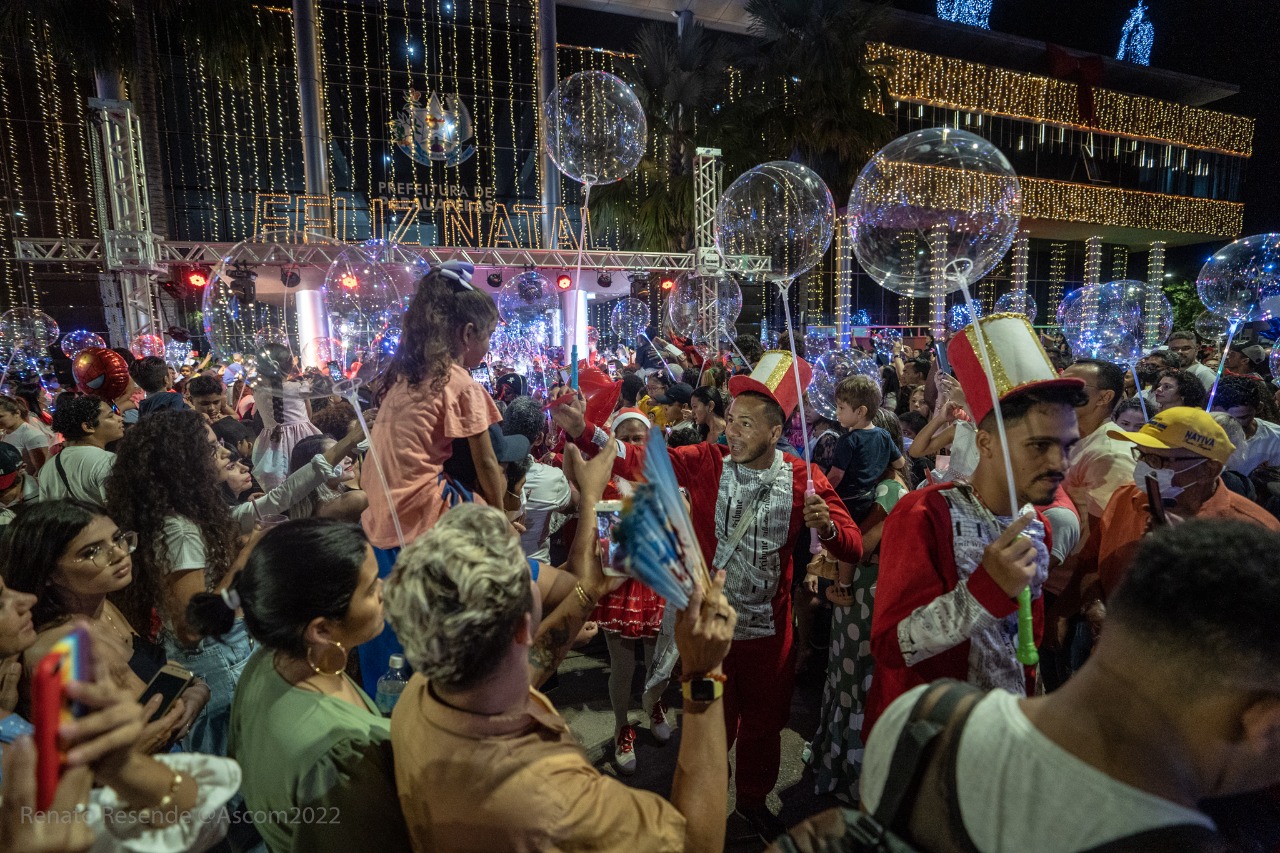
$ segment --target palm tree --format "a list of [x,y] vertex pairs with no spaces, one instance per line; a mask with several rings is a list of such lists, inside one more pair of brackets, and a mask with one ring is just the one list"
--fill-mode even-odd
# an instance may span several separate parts
[[709,33],[696,22],[682,31],[652,23],[639,29],[634,45],[635,58],[621,62],[616,70],[633,87],[645,111],[650,133],[650,144],[645,158],[629,178],[592,193],[592,224],[605,228],[617,226],[626,248],[654,251],[687,251],[693,247],[693,162],[697,145],[716,145],[719,137],[717,115],[726,98],[730,50],[723,38]]
[[796,159],[818,172],[837,196],[847,195],[859,171],[872,154],[892,138],[896,128],[883,112],[889,66],[865,61],[865,47],[869,33],[881,11],[881,6],[847,0],[747,0],[745,10],[752,19],[751,32],[755,39],[754,48],[742,61],[758,94],[747,103],[757,108],[750,124],[753,133],[769,141],[775,159]]
[[32,23],[38,38],[58,60],[99,81],[99,96],[111,96],[112,82],[124,80],[142,128],[149,205],[154,229],[164,234],[168,227],[168,210],[165,198],[165,158],[161,138],[159,70],[156,54],[156,28],[168,27],[195,58],[202,60],[211,77],[235,85],[247,84],[249,64],[268,62],[287,42],[289,34],[283,17],[264,11],[251,0],[23,0],[1,0],[0,5],[0,40],[10,45],[26,43]]

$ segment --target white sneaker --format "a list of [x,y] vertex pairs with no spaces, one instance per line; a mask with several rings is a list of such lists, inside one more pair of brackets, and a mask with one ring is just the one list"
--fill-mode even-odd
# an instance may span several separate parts
[[625,725],[619,732],[615,740],[615,747],[614,758],[616,767],[621,775],[632,775],[635,771],[637,762],[634,750],[634,744],[636,737],[636,729],[630,725]]
[[654,704],[649,713],[651,734],[660,745],[668,742],[672,734],[672,730],[667,720],[665,706],[660,698]]

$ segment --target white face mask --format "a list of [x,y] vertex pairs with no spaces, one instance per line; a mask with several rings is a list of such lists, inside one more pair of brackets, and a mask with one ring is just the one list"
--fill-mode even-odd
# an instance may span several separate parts
[[[1176,473],[1180,473],[1167,468],[1156,469],[1140,459],[1135,465],[1134,478],[1139,488],[1146,489],[1146,476],[1151,473],[1155,476],[1162,500],[1167,501],[1173,501],[1184,492],[1186,487],[1174,485],[1172,481]],[[1203,459],[1182,470],[1183,471],[1192,470],[1204,463],[1207,459]]]

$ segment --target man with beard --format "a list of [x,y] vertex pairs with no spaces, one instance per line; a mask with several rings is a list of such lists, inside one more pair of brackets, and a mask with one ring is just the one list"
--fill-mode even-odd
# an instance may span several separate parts
[[[1037,642],[1044,626],[1040,591],[1048,573],[1051,542],[1046,519],[1037,507],[1051,503],[1066,474],[1068,453],[1079,438],[1075,407],[1084,403],[1083,380],[1058,377],[1026,319],[1006,314],[981,321],[999,400],[993,402],[972,326],[952,339],[947,353],[979,428],[976,439],[980,460],[969,482],[947,482],[910,493],[900,501],[885,521],[870,643],[875,666],[863,728],[864,743],[878,717],[892,701],[914,687],[945,677],[965,681],[985,689],[999,687],[1019,695],[1030,695],[1033,673],[1017,661],[1017,594],[1030,584]],[[1012,506],[1003,459],[1006,448],[1012,464],[1018,506]],[[998,404],[1004,420],[1003,435],[998,428],[994,408]]]
[[[857,564],[863,551],[860,531],[819,469],[777,448],[785,422],[799,402],[790,352],[767,351],[750,376],[732,376],[728,386],[733,399],[726,415],[726,445],[703,443],[669,450],[676,479],[688,492],[692,524],[708,566],[726,572],[725,596],[738,614],[733,646],[723,664],[725,717],[729,744],[738,743],[735,774],[736,810],[766,842],[785,832],[785,825],[766,808],[766,799],[776,783],[780,764],[781,732],[789,719],[794,675],[791,610],[793,556],[797,543],[813,529],[833,558]],[[570,405],[553,408],[553,417],[586,453],[595,453],[608,437]],[[613,473],[631,481],[642,479],[644,447],[620,447]],[[807,385],[812,373],[808,365],[800,360],[801,385]],[[807,495],[808,467],[817,494]]]

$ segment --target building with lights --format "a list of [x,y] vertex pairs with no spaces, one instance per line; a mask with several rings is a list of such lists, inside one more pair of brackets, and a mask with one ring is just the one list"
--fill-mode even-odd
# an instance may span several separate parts
[[[588,66],[608,70],[640,18],[671,21],[671,5],[640,0],[566,0],[560,4],[561,39],[538,0],[316,0],[327,151],[327,192],[307,192],[295,45],[284,41],[274,62],[250,68],[241,87],[211,79],[193,51],[159,22],[152,33],[157,101],[140,113],[148,165],[147,197],[155,233],[175,246],[230,245],[273,230],[318,227],[345,243],[378,239],[408,244],[518,250],[575,241],[580,225],[577,185],[560,178],[541,155],[537,110],[539,87]],[[1007,259],[979,285],[977,296],[989,305],[1014,277],[1024,277],[1045,321],[1064,292],[1082,282],[1120,278],[1161,279],[1166,248],[1234,239],[1243,227],[1242,187],[1252,147],[1254,120],[1212,109],[1236,87],[1121,60],[1076,54],[1041,43],[941,19],[890,10],[877,26],[870,58],[892,61],[886,109],[900,131],[946,125],[978,133],[1000,146],[1022,178],[1025,232]],[[0,297],[67,317],[64,327],[102,328],[97,296],[104,265],[92,247],[107,215],[93,188],[102,183],[92,130],[83,119],[85,98],[102,93],[56,61],[35,29],[31,42],[0,57],[0,143],[5,210],[0,217]],[[797,306],[815,326],[864,309],[876,323],[921,324],[925,306],[887,294],[866,277],[832,262]],[[709,28],[742,34],[748,27],[741,0],[694,0],[686,5]],[[593,288],[639,289],[660,310],[663,291],[641,276],[590,271]],[[595,43],[570,43],[581,15],[596,15],[613,34]],[[771,311],[764,289],[751,290],[741,326],[758,322]],[[201,273],[199,250],[185,248],[187,267],[168,257],[161,278]],[[196,309],[175,286],[165,301],[180,318]],[[264,5],[259,14],[292,20],[291,9]],[[839,201],[850,188],[831,188]]]

